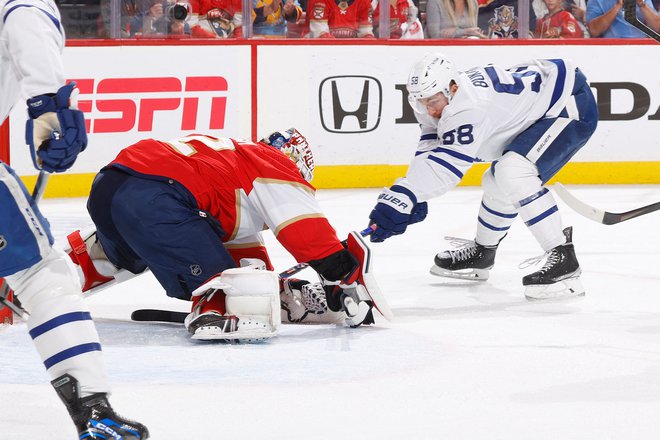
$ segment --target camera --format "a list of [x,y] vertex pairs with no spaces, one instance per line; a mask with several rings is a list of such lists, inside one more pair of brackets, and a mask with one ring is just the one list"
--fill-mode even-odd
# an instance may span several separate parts
[[184,3],[169,3],[165,5],[164,11],[164,15],[171,20],[177,20],[182,21],[186,19],[188,15],[189,6]]

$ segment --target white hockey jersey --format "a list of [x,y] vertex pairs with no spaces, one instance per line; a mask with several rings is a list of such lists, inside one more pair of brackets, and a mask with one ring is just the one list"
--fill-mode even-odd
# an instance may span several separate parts
[[11,109],[19,100],[47,93],[55,93],[66,82],[60,54],[63,49],[65,36],[58,9],[52,0],[0,0],[0,124],[4,121]]
[[426,114],[415,113],[421,126],[421,137],[415,157],[411,163],[406,177],[398,180],[397,184],[409,189],[422,201],[442,195],[457,184],[474,162],[495,160],[502,155],[504,150],[513,139],[540,119],[557,117],[565,106],[571,94],[575,80],[575,66],[564,60],[534,60],[507,68],[491,65],[472,68],[459,74],[457,83],[459,87],[453,98],[445,108],[440,119],[433,118]]

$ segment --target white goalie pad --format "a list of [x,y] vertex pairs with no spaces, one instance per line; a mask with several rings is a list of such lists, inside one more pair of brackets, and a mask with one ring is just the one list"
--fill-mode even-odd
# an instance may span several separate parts
[[251,264],[246,267],[227,269],[218,277],[213,278],[193,292],[193,296],[203,295],[221,289],[225,294],[226,317],[235,316],[239,321],[234,325],[221,326],[215,325],[199,328],[192,337],[196,339],[207,340],[229,340],[249,342],[261,341],[275,336],[281,324],[278,275],[274,272],[260,269],[258,265]]

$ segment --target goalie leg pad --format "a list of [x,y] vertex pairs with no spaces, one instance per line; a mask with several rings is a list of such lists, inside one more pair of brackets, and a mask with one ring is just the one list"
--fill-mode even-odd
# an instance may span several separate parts
[[[193,311],[186,324],[193,334],[191,338],[202,340],[218,340],[252,342],[258,342],[275,336],[281,323],[279,296],[279,284],[277,275],[274,271],[260,270],[252,266],[246,267],[227,269],[219,276],[215,277],[193,292],[194,296],[205,295],[210,296],[224,293],[224,298],[226,313],[213,312],[200,314]],[[200,320],[207,321],[200,324]]]

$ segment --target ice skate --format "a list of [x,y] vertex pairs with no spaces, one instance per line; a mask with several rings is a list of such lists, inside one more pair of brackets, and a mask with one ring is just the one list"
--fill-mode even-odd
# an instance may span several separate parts
[[494,266],[494,262],[497,246],[486,246],[479,244],[474,241],[451,237],[445,239],[462,246],[456,249],[443,251],[437,254],[434,259],[434,265],[430,268],[430,273],[437,276],[478,281],[484,281],[488,279],[489,275],[489,270]]
[[103,439],[142,440],[149,438],[149,432],[145,425],[124,418],[115,413],[109,403],[105,393],[97,393],[83,398],[79,398],[79,389],[78,382],[72,375],[66,374],[51,382],[60,398],[64,403],[76,427],[80,440]]
[[[572,227],[563,230],[567,240],[565,244],[556,247],[547,252],[547,259],[543,267],[538,271],[523,277],[523,286],[526,286],[525,297],[530,301],[548,299],[584,296],[585,291],[579,279],[581,269],[576,257],[572,240]],[[540,261],[542,256],[528,260],[522,264]]]
[[272,328],[267,322],[257,319],[253,319],[239,318],[235,316],[225,316],[215,312],[207,312],[197,316],[185,324],[193,339],[206,341],[243,342],[251,343],[260,342],[275,336],[276,332]]

